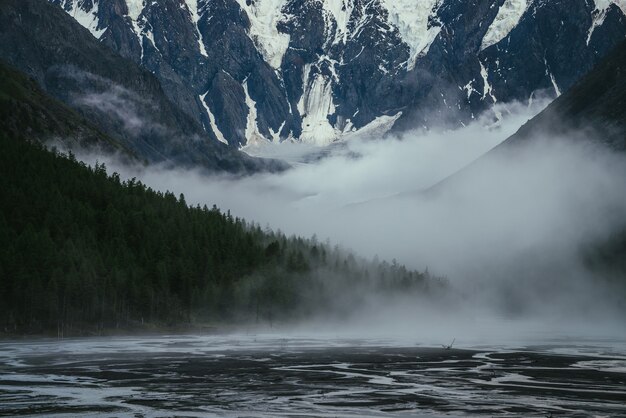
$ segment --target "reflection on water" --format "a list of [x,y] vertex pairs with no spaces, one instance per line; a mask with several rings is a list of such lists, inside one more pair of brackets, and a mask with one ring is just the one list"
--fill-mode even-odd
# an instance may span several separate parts
[[404,341],[377,339],[310,338],[270,335],[190,336],[28,341],[0,343],[0,415],[71,416],[81,415],[98,416],[305,416],[309,417],[364,416],[376,417],[457,415],[490,416],[621,416],[626,416],[626,350],[616,343],[486,347],[464,345],[459,341],[452,350],[422,346]]

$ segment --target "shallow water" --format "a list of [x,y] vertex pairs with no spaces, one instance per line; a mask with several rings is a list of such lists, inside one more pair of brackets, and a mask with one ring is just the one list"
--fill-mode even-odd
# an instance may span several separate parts
[[0,343],[0,415],[141,417],[192,416],[392,417],[449,416],[611,416],[626,416],[626,349],[616,342],[573,343],[569,341],[531,346],[481,346],[458,343],[450,350],[390,339],[355,339],[270,335],[233,335],[229,336],[187,336],[25,341]]

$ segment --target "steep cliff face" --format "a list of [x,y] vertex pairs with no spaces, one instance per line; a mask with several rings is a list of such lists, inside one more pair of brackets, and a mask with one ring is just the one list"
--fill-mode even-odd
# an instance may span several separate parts
[[423,1],[387,0],[49,0],[63,8],[104,44],[146,68],[159,78],[169,99],[217,139],[236,148],[260,141],[295,140],[325,145],[367,125],[397,130],[438,125],[460,125],[491,109],[496,102],[531,101],[540,94],[555,97],[571,86],[626,36],[625,0],[429,0]]

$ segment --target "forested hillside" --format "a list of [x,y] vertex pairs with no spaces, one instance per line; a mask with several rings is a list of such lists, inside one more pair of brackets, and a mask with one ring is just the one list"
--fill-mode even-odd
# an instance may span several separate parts
[[66,335],[99,332],[113,328],[168,325],[266,323],[288,319],[295,320],[319,313],[346,314],[361,304],[369,295],[413,291],[417,294],[443,283],[425,274],[409,271],[395,263],[367,262],[330,245],[263,230],[214,207],[189,207],[183,196],[154,191],[135,180],[121,181],[117,174],[108,175],[104,166],[88,167],[74,159],[47,150],[37,144],[2,137],[0,143],[0,323],[5,333],[46,332]]

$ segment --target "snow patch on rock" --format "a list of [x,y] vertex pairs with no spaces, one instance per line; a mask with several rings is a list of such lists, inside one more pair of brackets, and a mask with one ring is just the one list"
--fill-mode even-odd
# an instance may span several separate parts
[[[200,52],[203,56],[208,57],[207,51],[206,51],[204,43],[202,34],[198,28],[198,22],[200,18],[200,14],[202,11],[198,4],[201,0],[184,0],[187,7],[187,9],[190,14],[191,20],[195,28],[198,39],[198,44]],[[200,13],[198,12],[200,8]]]
[[243,87],[245,95],[245,102],[248,108],[247,123],[245,133],[246,145],[253,145],[259,143],[263,143],[270,141],[262,135],[258,130],[258,126],[257,121],[258,117],[256,103],[249,94],[247,78],[243,83]]
[[[335,24],[334,38],[330,39],[331,43],[334,44],[341,42],[346,43],[350,34],[348,28],[349,23],[354,9],[354,0],[325,0],[322,4],[325,15],[327,17],[327,32],[332,26],[328,18],[331,17]],[[327,35],[331,35],[328,31]]]
[[107,28],[99,28],[98,10],[99,6],[97,1],[94,1],[93,5],[85,4],[84,0],[65,0],[61,5],[63,9],[79,23],[90,31],[95,38],[99,39]]
[[594,0],[595,5],[597,10],[604,10],[608,9],[611,4],[613,4],[620,8],[625,15],[626,13],[626,0]]
[[128,9],[128,16],[135,22],[137,21],[139,17],[145,6],[145,0],[126,0],[126,4]]
[[595,10],[592,11],[592,24],[588,32],[587,41],[587,45],[589,45],[592,36],[596,28],[600,26],[604,23],[609,7],[613,4],[620,8],[623,14],[626,15],[626,0],[594,0],[595,6]]
[[250,22],[249,36],[264,59],[272,68],[279,69],[283,58],[289,46],[290,36],[278,31],[277,26],[280,21],[285,18],[282,10],[287,0],[257,0],[253,2],[246,2],[246,0],[237,0],[240,6],[246,13]]
[[217,126],[215,117],[208,106],[205,100],[206,96],[208,92],[199,97],[202,104],[204,108],[207,113],[209,120],[211,129],[215,134],[218,140],[228,146],[228,142],[222,133]]
[[479,60],[480,67],[481,69],[480,73],[483,80],[483,92],[482,97],[483,101],[488,95],[492,100],[493,104],[497,104],[497,100],[493,93],[493,89],[488,79],[488,71],[484,64]]
[[351,131],[343,136],[342,139],[363,138],[365,137],[370,138],[382,138],[393,126],[398,119],[402,116],[403,112],[401,111],[394,115],[383,115],[376,118],[371,122],[359,129]]
[[550,75],[551,82],[553,86],[556,95],[558,98],[561,94],[560,88],[559,88],[555,78],[553,74],[552,73],[548,74]]
[[435,15],[441,0],[423,0],[417,1],[397,0],[380,0],[382,4],[388,12],[389,23],[398,29],[400,35],[410,48],[410,56],[407,66],[409,70],[414,68],[416,60],[427,53],[431,45],[441,31],[441,27],[437,25],[432,25],[429,23],[430,17]]
[[483,50],[491,46],[496,44],[506,37],[518,24],[528,7],[528,0],[506,0],[502,6],[499,9],[496,17],[488,29],[482,41],[481,50]]
[[545,74],[547,77],[548,75],[553,86],[556,97],[559,97],[561,94],[560,88],[559,88],[554,75],[551,70],[547,61],[545,57],[544,56]]

